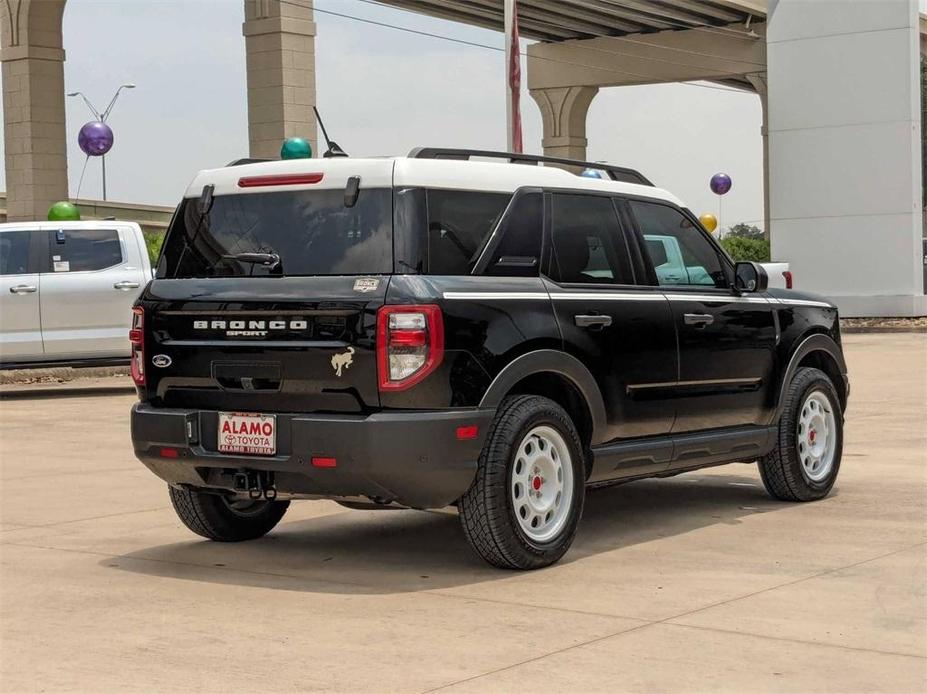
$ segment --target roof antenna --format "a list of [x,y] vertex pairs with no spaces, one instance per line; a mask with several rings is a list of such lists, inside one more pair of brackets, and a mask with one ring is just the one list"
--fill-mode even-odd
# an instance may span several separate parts
[[320,126],[328,148],[326,152],[322,155],[323,158],[344,157],[350,156],[336,143],[330,140],[318,110],[314,105],[313,110]]

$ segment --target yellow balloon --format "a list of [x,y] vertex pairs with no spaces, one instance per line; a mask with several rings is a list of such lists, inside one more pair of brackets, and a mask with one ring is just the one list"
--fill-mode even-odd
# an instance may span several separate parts
[[718,225],[718,220],[713,214],[709,213],[704,213],[699,216],[699,220],[702,224],[708,231],[713,233],[716,229]]

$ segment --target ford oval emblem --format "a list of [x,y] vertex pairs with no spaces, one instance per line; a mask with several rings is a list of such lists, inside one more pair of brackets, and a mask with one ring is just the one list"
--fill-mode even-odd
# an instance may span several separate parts
[[166,368],[172,364],[172,359],[167,355],[159,354],[152,357],[152,364],[157,367],[162,368]]

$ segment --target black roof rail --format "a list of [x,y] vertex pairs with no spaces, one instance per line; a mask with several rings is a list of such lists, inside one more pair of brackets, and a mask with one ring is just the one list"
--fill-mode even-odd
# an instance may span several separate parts
[[241,158],[232,161],[225,166],[234,166],[273,161],[272,159],[258,158]]
[[606,172],[611,180],[649,186],[653,186],[652,182],[639,172],[633,169],[600,162],[592,162],[563,158],[495,151],[428,147],[414,148],[408,155],[409,158],[426,159],[445,159],[468,160],[472,157],[503,159],[510,163],[529,164],[536,165],[540,163],[548,163],[587,168]]

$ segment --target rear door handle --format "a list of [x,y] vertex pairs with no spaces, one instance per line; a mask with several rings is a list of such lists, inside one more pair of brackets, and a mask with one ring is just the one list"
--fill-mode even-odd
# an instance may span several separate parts
[[575,315],[574,317],[575,325],[582,328],[591,328],[591,329],[608,327],[612,325],[612,317],[607,315]]
[[714,316],[710,314],[692,314],[688,313],[684,315],[684,321],[686,325],[693,325],[698,327],[702,327],[713,324],[714,320]]
[[9,288],[10,293],[15,294],[20,294],[35,293],[37,290],[37,286],[33,285],[16,285]]
[[129,281],[120,281],[113,284],[114,289],[123,290],[127,290],[132,289],[139,288],[140,284],[139,282]]

